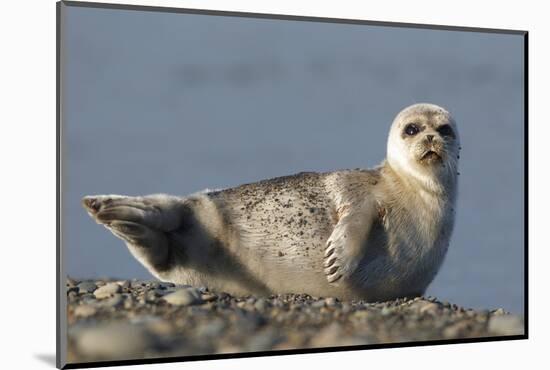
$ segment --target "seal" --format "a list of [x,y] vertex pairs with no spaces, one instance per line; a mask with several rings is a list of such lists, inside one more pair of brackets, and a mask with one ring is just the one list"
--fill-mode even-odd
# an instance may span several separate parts
[[253,294],[260,295],[294,293],[376,301],[423,294],[435,276],[446,254],[453,228],[457,193],[457,173],[460,145],[456,122],[447,110],[432,104],[416,104],[402,110],[393,121],[388,138],[386,159],[377,167],[369,169],[343,170],[323,173],[305,172],[290,176],[274,178],[223,190],[207,191],[182,197],[162,194],[135,197],[115,195],[85,196],[83,206],[93,218],[125,242],[132,254],[158,279],[175,283],[201,286],[238,295]]

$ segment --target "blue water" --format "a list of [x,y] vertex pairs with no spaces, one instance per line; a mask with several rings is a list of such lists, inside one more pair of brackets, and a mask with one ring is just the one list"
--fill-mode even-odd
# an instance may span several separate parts
[[88,277],[150,278],[148,272],[131,257],[123,243],[91,220],[80,206],[80,197],[89,194],[113,193],[134,195],[163,192],[183,195],[206,188],[226,187],[302,171],[317,171],[374,166],[384,158],[387,131],[395,113],[414,102],[432,102],[449,108],[458,121],[462,144],[459,195],[455,232],[444,265],[427,293],[472,308],[501,308],[523,314],[523,193],[523,123],[523,40],[521,36],[320,23],[80,8],[68,7],[66,15],[63,91],[64,154],[66,159],[64,174],[65,268],[71,276]]

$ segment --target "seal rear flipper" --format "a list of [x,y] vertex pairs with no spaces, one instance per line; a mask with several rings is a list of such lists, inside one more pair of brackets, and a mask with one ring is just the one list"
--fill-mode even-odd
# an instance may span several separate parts
[[107,228],[116,236],[126,242],[131,253],[137,259],[156,276],[160,272],[165,271],[173,265],[172,257],[176,254],[172,250],[170,232],[179,229],[184,218],[181,198],[162,195],[154,195],[142,197],[134,197],[115,195],[101,195],[83,197],[82,203],[92,218]]
[[101,224],[107,225],[114,220],[123,220],[142,224],[166,232],[175,230],[179,228],[182,222],[184,216],[185,206],[182,198],[161,194],[144,196],[135,196],[107,195],[87,196],[82,199],[82,204],[92,218]]

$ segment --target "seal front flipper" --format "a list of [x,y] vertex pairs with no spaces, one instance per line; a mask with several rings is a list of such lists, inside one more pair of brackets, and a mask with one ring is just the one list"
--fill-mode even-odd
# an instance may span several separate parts
[[338,217],[338,221],[326,243],[324,257],[324,271],[328,282],[332,284],[349,278],[356,270],[364,255],[367,245],[367,239],[376,216],[377,208],[372,200],[366,200],[363,205],[359,206],[342,205],[337,209]]

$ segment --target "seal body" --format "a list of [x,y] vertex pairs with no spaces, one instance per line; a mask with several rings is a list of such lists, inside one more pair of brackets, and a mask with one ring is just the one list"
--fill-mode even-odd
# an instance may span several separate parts
[[305,293],[315,296],[334,296],[343,299],[361,299],[376,301],[423,294],[440,267],[448,247],[454,221],[454,205],[456,197],[456,172],[459,145],[455,122],[446,110],[434,105],[422,104],[407,108],[396,117],[389,135],[387,159],[378,167],[368,170],[346,170],[323,173],[306,172],[226,189],[178,197],[160,194],[141,197],[110,195],[84,197],[83,204],[92,217],[126,242],[132,254],[146,266],[152,274],[163,281],[204,286],[238,295],[253,294]]

